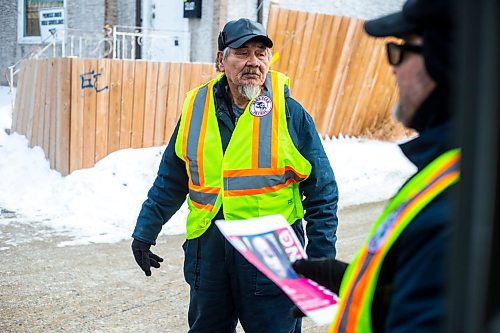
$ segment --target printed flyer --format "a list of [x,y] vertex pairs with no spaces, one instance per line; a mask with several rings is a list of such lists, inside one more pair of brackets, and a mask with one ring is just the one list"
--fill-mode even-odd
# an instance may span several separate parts
[[281,214],[244,220],[230,221],[219,220],[215,222],[222,233],[237,250],[251,263],[282,289],[301,311],[319,325],[324,325],[332,322],[337,308],[338,296],[328,289],[309,279],[300,276],[293,270],[291,263],[299,259],[306,258],[306,253],[286,219]]

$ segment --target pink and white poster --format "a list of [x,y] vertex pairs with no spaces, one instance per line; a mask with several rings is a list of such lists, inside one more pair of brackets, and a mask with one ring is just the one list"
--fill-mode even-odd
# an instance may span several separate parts
[[215,222],[222,233],[237,250],[251,263],[282,289],[301,311],[319,325],[327,324],[332,322],[337,308],[338,296],[326,288],[309,279],[299,276],[293,269],[291,263],[299,259],[307,257],[303,248],[290,226],[282,215],[274,215],[245,220],[229,221],[220,220]]

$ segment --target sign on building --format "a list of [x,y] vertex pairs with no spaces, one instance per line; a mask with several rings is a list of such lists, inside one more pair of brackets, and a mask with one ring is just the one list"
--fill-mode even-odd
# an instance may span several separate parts
[[[65,19],[64,8],[58,7],[53,8],[47,8],[39,9],[40,33],[42,41],[48,41],[50,36],[57,30],[64,29],[65,25]],[[58,40],[61,40],[61,35],[58,35]]]
[[184,12],[183,17],[186,18],[201,18],[201,11],[202,1],[200,0],[194,0],[188,1],[190,0],[184,0]]

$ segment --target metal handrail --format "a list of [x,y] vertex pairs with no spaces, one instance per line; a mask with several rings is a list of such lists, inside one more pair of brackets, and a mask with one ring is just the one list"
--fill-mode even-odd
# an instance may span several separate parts
[[[188,42],[190,38],[190,33],[183,31],[146,29],[141,27],[127,26],[118,26],[106,27],[102,32],[71,29],[56,29],[36,47],[14,64],[7,67],[8,73],[6,76],[11,92],[12,91],[15,76],[19,73],[19,66],[22,61],[28,59],[35,59],[45,56],[46,51],[52,48],[52,57],[56,57],[59,51],[61,57],[81,57],[85,53],[93,57],[104,58],[110,56],[114,59],[136,59],[136,45],[145,46],[144,41],[146,37],[152,40],[161,39]],[[147,44],[150,48],[155,46],[155,42]],[[151,56],[151,49],[145,53]]]

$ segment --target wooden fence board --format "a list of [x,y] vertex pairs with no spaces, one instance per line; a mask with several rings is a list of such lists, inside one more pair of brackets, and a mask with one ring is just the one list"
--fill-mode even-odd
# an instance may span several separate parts
[[132,119],[132,124],[131,147],[134,148],[138,148],[142,147],[144,122],[145,104],[146,79],[147,67],[147,62],[143,61],[135,61],[135,71],[134,94],[133,110]]
[[169,70],[169,79],[167,87],[168,93],[166,107],[165,132],[165,141],[169,140],[176,125],[178,119],[178,115],[183,111],[178,109],[178,99],[183,97],[181,96],[178,88],[180,80],[181,72],[181,64],[177,63],[171,63]]
[[113,60],[111,63],[111,68],[109,88],[110,92],[109,92],[108,129],[108,144],[107,153],[109,154],[119,149],[120,139],[120,120],[122,101],[122,83],[123,65],[123,61],[117,60]]
[[153,143],[154,146],[159,146],[165,144],[165,125],[166,119],[168,91],[167,90],[168,86],[169,74],[169,63],[160,63],[158,70],[157,96],[156,101],[156,106],[154,126]]
[[[316,18],[316,14],[309,12],[306,16],[306,22],[304,28],[303,27],[304,32],[302,42],[296,41],[302,44],[297,65],[295,72],[295,76],[290,78],[291,80],[291,89],[294,93],[294,97],[300,102],[302,97],[306,94],[301,92],[301,90],[304,87],[303,82],[303,77],[306,70],[305,68],[306,62],[308,58],[309,50],[311,40],[310,36],[311,36],[314,24]],[[277,64],[280,66],[276,68],[284,73],[288,73],[288,69],[281,67],[281,64]],[[307,90],[309,90],[310,86],[307,86]]]
[[76,58],[71,61],[72,65],[71,74],[71,106],[70,121],[71,125],[70,136],[70,172],[82,168],[83,164],[83,117],[84,97],[84,93],[81,87],[81,80],[80,75],[84,73],[85,68],[84,66],[85,60],[83,59]]
[[68,149],[70,142],[70,103],[71,85],[70,81],[71,75],[71,63],[69,58],[58,59],[57,92],[56,105],[57,103],[56,132],[56,155],[55,168],[63,175],[69,174],[69,149]]
[[334,74],[334,69],[339,59],[336,57],[337,49],[341,47],[337,41],[344,38],[340,29],[342,17],[332,16],[327,16],[327,23],[329,27],[325,33],[327,39],[324,43],[329,46],[324,48],[324,53],[321,60],[323,65],[316,82],[315,91],[315,98],[311,105],[311,110],[315,110],[315,116],[317,131],[324,136],[325,129],[325,120],[328,116],[328,112],[326,108],[327,103],[332,84],[335,79]]
[[28,141],[30,147],[33,147],[33,127],[34,119],[36,115],[37,103],[40,97],[41,80],[38,78],[41,78],[41,67],[42,67],[40,62],[34,62],[33,72],[34,74],[34,78],[31,84],[32,92],[32,98],[30,99],[30,103],[28,109],[25,135]]
[[34,127],[33,137],[32,141],[34,146],[40,146],[43,150],[44,140],[44,133],[45,119],[45,115],[48,111],[45,110],[45,103],[47,92],[47,85],[48,71],[49,63],[50,59],[41,59],[40,62],[43,69],[41,74],[44,76],[40,78],[41,83],[42,81],[41,88],[40,99],[41,100],[34,102],[38,104],[39,112],[37,122]]
[[17,83],[15,103],[13,112],[12,117],[11,131],[19,133],[20,116],[22,111],[22,105],[25,100],[24,96],[25,94],[25,88],[27,80],[26,79],[27,72],[25,67],[28,60],[23,60],[20,64],[19,75]]
[[318,75],[320,70],[320,64],[317,63],[317,51],[320,46],[321,36],[323,33],[325,14],[316,14],[316,16],[312,33],[308,38],[310,38],[309,51],[313,50],[316,52],[309,52],[305,65],[307,70],[303,71],[300,81],[300,87],[298,88],[301,93],[297,98],[309,112],[313,117],[316,113],[314,109],[311,108],[313,104],[315,96],[314,91],[316,89],[306,89],[306,87],[314,87]]
[[70,122],[71,126],[70,135],[70,172],[77,169],[81,169],[83,166],[83,156],[84,134],[84,107],[85,101],[83,85],[84,76],[82,76],[85,72],[85,59],[72,59],[71,80],[71,105]]
[[311,89],[307,95],[307,107],[310,112],[311,116],[315,119],[322,117],[323,109],[314,107],[321,96],[320,92],[325,88],[321,84],[328,86],[329,82],[324,81],[323,77],[327,75],[325,72],[325,68],[332,59],[327,58],[327,50],[331,47],[328,42],[331,37],[331,31],[334,17],[330,15],[324,15],[322,21],[323,28],[320,32],[320,37],[318,40],[318,46],[316,54],[317,55],[311,54],[310,57],[315,59],[313,65],[309,80]]
[[295,38],[295,29],[297,24],[297,20],[298,12],[296,11],[290,11],[287,18],[285,30],[282,33],[284,40],[283,46],[284,48],[282,52],[280,52],[281,56],[280,60],[281,64],[284,68],[290,68],[289,64],[291,49]]
[[354,124],[354,116],[351,122],[355,135],[361,134],[364,129],[368,119],[375,117],[367,107],[370,103],[371,91],[373,88],[373,82],[372,78],[376,76],[375,70],[378,66],[378,59],[370,55],[370,51],[375,47],[375,39],[367,38],[366,42],[363,42],[362,45],[365,45],[363,59],[364,66],[365,70],[358,80],[359,92],[355,98],[352,98],[352,103],[353,113],[357,119]]
[[182,63],[181,65],[180,74],[178,94],[176,111],[179,116],[182,111],[183,103],[187,92],[194,87],[190,87],[189,85],[192,66],[187,65],[189,64]]
[[275,36],[277,32],[276,33],[276,28],[278,20],[278,14],[280,10],[279,6],[276,6],[278,5],[271,3],[268,15],[268,19],[267,32],[269,36],[270,36],[272,40],[274,35]]
[[[327,105],[327,109],[331,111],[329,119],[329,127],[333,127],[334,133],[340,133],[339,128],[343,120],[345,114],[340,109],[339,105],[343,96],[349,67],[349,58],[352,52],[352,44],[356,42],[352,40],[355,33],[356,25],[356,20],[349,20],[344,45],[339,56],[338,66],[335,71],[335,80],[332,86],[329,99]],[[347,133],[341,133],[345,135]]]
[[147,66],[146,89],[145,93],[147,97],[145,101],[144,128],[143,126],[143,138],[142,147],[149,147],[153,146],[155,120],[156,102],[156,91],[158,79],[158,74],[159,62],[148,62]]
[[83,119],[84,123],[83,130],[83,167],[85,168],[92,167],[95,163],[96,124],[97,89],[101,89],[100,82],[100,76],[98,72],[97,59],[87,59],[85,66],[84,72],[80,74],[84,76],[84,98]]
[[288,53],[290,54],[286,71],[291,80],[293,80],[296,76],[297,69],[300,58],[299,58],[305,36],[304,37],[305,26],[307,22],[307,12],[300,11],[297,15],[296,22],[296,26],[292,32],[291,41],[289,47]]
[[187,88],[186,92],[204,83],[205,83],[205,81],[201,81],[200,75],[201,77],[202,67],[200,66],[191,66],[191,65],[186,63],[182,65],[185,66],[192,68],[191,69],[189,73],[189,78],[186,82],[186,86]]
[[111,59],[98,59],[97,71],[100,75],[98,80],[99,82],[96,99],[96,112],[95,153],[94,158],[96,162],[108,155],[108,138],[109,116],[110,83],[111,73]]
[[58,80],[58,65],[59,63],[57,58],[53,58],[49,60],[51,63],[52,73],[49,78],[48,91],[47,96],[51,96],[50,97],[51,102],[49,110],[49,130],[48,128],[49,136],[48,140],[49,150],[49,160],[51,169],[56,167],[56,143],[57,139],[56,135],[57,113],[57,100]]
[[340,72],[338,69],[342,66],[340,61],[345,38],[347,37],[347,33],[350,21],[347,17],[336,17],[333,25],[332,26],[332,35],[336,37],[331,40],[331,47],[328,51],[329,64],[325,67],[324,72],[325,81],[324,86],[320,86],[319,98],[313,107],[321,110],[321,116],[320,120],[316,122],[320,135],[324,136],[329,130],[331,126],[331,118],[334,118],[335,111],[332,104],[335,100],[340,82]]
[[[51,151],[52,146],[50,141],[51,137],[50,133],[52,122],[54,103],[55,80],[55,76],[54,63],[53,59],[47,59],[47,70],[46,74],[47,76],[45,81],[46,87],[46,93],[44,99],[44,113],[43,122],[44,120],[43,129],[43,134],[42,147],[46,157],[50,161],[50,158],[55,156]],[[51,167],[54,165],[54,161],[50,162]],[[54,135],[52,133],[52,138]]]
[[134,88],[134,84],[135,66],[134,61],[124,60],[123,65],[122,92],[120,124],[119,147],[120,149],[129,148],[131,144],[132,120],[133,108]]
[[33,109],[33,120],[31,126],[31,146],[35,146],[40,145],[39,140],[39,135],[41,119],[43,119],[44,105],[45,96],[46,88],[46,60],[38,61],[38,80],[34,83],[36,92]]
[[280,10],[277,17],[276,27],[274,31],[274,35],[270,35],[268,34],[273,41],[274,46],[273,47],[274,51],[278,57],[274,65],[276,69],[277,68],[286,68],[284,64],[282,64],[282,60],[281,53],[285,52],[285,48],[290,44],[286,44],[287,40],[285,40],[285,36],[286,26],[288,18],[288,12]]
[[16,92],[16,106],[17,114],[13,117],[14,127],[15,131],[20,134],[23,134],[23,119],[26,108],[27,100],[26,96],[28,92],[28,86],[33,79],[32,74],[29,69],[30,69],[30,60],[23,60],[22,63],[21,70],[23,71],[22,78],[23,82],[20,88]]
[[201,67],[200,80],[200,84],[207,82],[212,79],[216,77],[218,73],[216,72],[214,64],[210,63],[206,64],[196,64]]
[[35,85],[38,79],[38,72],[37,68],[39,68],[38,63],[40,62],[30,61],[28,70],[31,74],[31,80],[27,89],[26,94],[27,101],[25,107],[23,111],[22,124],[22,132],[27,138],[30,145],[31,145],[31,131],[32,125],[33,109],[35,102],[36,92]]
[[370,45],[363,37],[367,38],[362,28],[362,21],[358,21],[354,38],[358,43],[354,44],[350,59],[350,69],[346,81],[346,85],[344,97],[342,101],[341,109],[347,111],[344,112],[347,116],[343,126],[347,132],[351,135],[357,136],[359,133],[357,130],[358,125],[362,120],[365,114],[359,114],[359,109],[355,109],[356,102],[361,96],[361,89],[364,83],[369,57],[370,59],[370,50],[366,47]]

